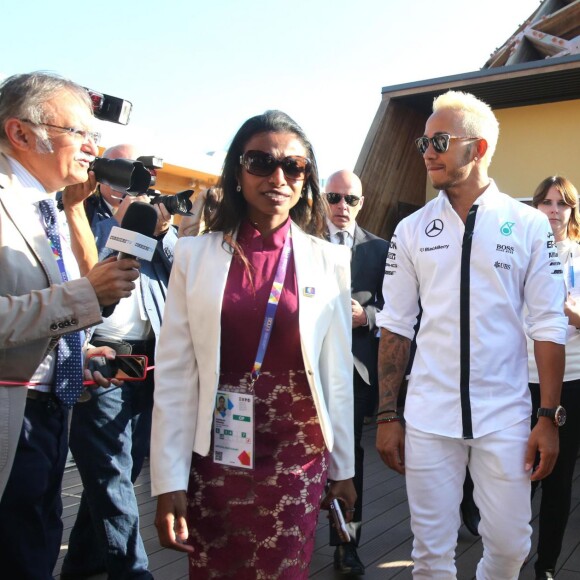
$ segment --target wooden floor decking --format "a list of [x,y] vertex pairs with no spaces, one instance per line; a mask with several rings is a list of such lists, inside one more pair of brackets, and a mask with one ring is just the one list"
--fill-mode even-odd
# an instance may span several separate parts
[[[364,523],[359,554],[366,567],[365,580],[396,578],[402,580],[411,578],[412,563],[410,559],[412,540],[404,478],[385,467],[374,448],[375,426],[367,426],[364,431],[365,467]],[[164,549],[159,546],[154,525],[155,502],[150,496],[149,468],[146,464],[135,486],[141,514],[141,532],[149,558],[149,567],[156,580],[186,580],[188,576],[186,557],[180,553]],[[580,461],[576,469],[570,518],[556,576],[558,580],[580,580]],[[345,577],[336,576],[333,569],[333,548],[328,546],[328,524],[325,513],[321,513],[317,531],[315,550],[310,569],[310,579],[315,580],[327,580]],[[58,579],[69,533],[74,522],[82,488],[77,470],[72,466],[66,470],[63,484],[64,522],[65,531],[60,557],[55,570],[55,578]],[[476,566],[482,551],[481,541],[462,527],[459,532],[457,555],[458,580],[474,579]],[[533,580],[533,565],[537,535],[537,515],[540,493],[534,498],[533,511],[533,542],[530,557],[520,576],[520,580]],[[106,575],[95,576],[93,580],[106,580]]]

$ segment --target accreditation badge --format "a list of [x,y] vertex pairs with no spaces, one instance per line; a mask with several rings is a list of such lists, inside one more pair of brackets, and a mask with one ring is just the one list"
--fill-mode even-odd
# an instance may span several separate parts
[[254,466],[254,396],[250,394],[217,390],[216,401],[214,413],[214,445],[213,458],[215,463],[252,470]]

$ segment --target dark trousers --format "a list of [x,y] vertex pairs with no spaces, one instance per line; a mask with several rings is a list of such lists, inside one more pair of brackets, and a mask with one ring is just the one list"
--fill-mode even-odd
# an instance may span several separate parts
[[[70,535],[68,551],[63,562],[62,571],[68,574],[88,575],[103,570],[107,570],[109,580],[130,579],[151,579],[146,551],[140,534],[138,505],[133,486],[149,450],[154,381],[151,370],[144,381],[123,383],[121,387],[93,388],[89,401],[76,403],[72,415],[70,433],[70,447],[83,483],[83,491],[77,516]],[[133,342],[133,354],[147,354],[152,365],[154,344]],[[115,346],[94,338],[93,344]]]
[[53,398],[46,400],[27,399],[23,424],[12,469],[0,505],[0,566],[4,577],[22,580],[52,580],[52,573],[59,555],[63,528],[61,517],[62,513],[61,486],[67,454],[67,428],[68,410]]
[[[361,443],[364,421],[364,417],[367,411],[368,404],[368,400],[372,395],[373,387],[366,384],[355,369],[353,375],[354,413],[354,432],[355,454],[355,474],[353,480],[357,496],[353,518],[347,525],[353,544],[357,546],[360,540],[362,523],[363,485],[364,449]],[[334,527],[330,525],[330,545],[335,546],[342,543]]]
[[[567,412],[567,420],[565,425],[559,429],[560,451],[555,467],[551,474],[539,482],[542,488],[539,521],[538,559],[535,565],[537,571],[554,570],[561,550],[563,538],[568,520],[571,503],[572,480],[580,443],[580,380],[563,382],[561,398],[561,403]],[[537,422],[536,414],[540,404],[539,384],[529,384],[533,403],[532,426]],[[532,494],[537,488],[537,482],[532,487]]]

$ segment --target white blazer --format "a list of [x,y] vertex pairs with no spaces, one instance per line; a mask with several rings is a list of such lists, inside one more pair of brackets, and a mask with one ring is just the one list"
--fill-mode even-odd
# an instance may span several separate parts
[[[210,452],[212,423],[220,369],[221,307],[232,255],[222,245],[223,233],[218,232],[197,237],[180,238],[176,246],[160,337],[157,344],[151,454],[152,495],[187,489],[192,451],[204,456]],[[308,235],[292,222],[293,253],[299,296],[299,325],[304,365],[325,442],[331,454],[329,478],[340,481],[354,476],[353,394],[352,387],[350,253],[345,248]],[[314,294],[303,292],[306,287],[314,288]]]

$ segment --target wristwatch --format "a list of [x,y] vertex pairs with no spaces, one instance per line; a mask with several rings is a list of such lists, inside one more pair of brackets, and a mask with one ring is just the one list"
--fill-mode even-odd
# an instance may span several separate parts
[[565,424],[566,420],[566,410],[561,406],[554,408],[539,408],[537,412],[537,418],[542,417],[546,417],[550,418],[553,422],[556,427],[561,427]]

